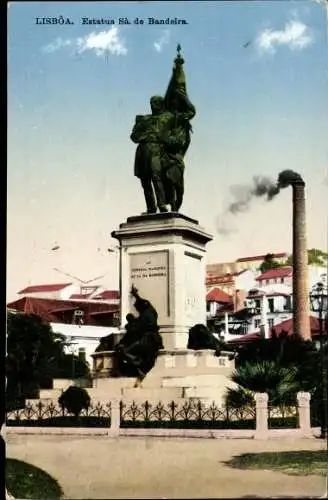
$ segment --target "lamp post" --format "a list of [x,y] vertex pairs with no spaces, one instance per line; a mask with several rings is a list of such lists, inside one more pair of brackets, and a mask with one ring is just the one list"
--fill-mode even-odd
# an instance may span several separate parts
[[323,283],[317,283],[312,289],[310,296],[312,310],[318,313],[319,317],[319,329],[320,351],[320,358],[322,386],[322,396],[321,419],[321,433],[320,437],[324,439],[328,439],[328,392],[327,369],[327,363],[325,363],[325,351],[327,339],[324,336],[324,313],[328,314],[327,301],[327,292],[325,291],[325,287]]
[[79,345],[78,344],[78,342],[74,342],[73,339],[73,337],[68,337],[67,340],[68,341],[64,344],[68,347],[69,347],[72,358],[71,375],[73,381],[75,377],[75,346]]

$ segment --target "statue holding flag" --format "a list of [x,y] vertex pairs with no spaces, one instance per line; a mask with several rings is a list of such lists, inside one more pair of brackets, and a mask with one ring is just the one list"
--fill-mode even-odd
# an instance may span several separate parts
[[183,68],[184,61],[180,54],[181,48],[178,44],[176,60],[174,62],[173,73],[164,98],[159,96],[153,96],[150,101],[152,115],[138,115],[131,135],[132,141],[138,144],[135,157],[135,175],[140,179],[144,192],[148,213],[165,212],[169,211],[166,205],[170,205],[172,211],[179,211],[183,200],[184,188],[184,157],[190,144],[190,138],[191,128],[190,121],[195,115],[196,111],[187,94],[185,76]]

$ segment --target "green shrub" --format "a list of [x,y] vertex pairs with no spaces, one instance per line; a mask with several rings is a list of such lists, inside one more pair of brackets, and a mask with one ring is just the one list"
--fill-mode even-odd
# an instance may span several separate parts
[[64,409],[71,413],[77,418],[83,409],[88,409],[90,405],[90,397],[87,391],[83,388],[78,387],[74,386],[70,386],[67,390],[62,393],[58,400],[59,405]]

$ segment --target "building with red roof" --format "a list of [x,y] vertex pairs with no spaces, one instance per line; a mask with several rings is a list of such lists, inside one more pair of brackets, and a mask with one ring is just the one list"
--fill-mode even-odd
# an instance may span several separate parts
[[79,290],[79,286],[72,283],[54,283],[56,284],[51,284],[31,285],[26,287],[18,292],[18,295],[23,296],[30,296],[40,298],[65,299],[63,300],[68,299],[73,293],[77,293]]
[[[247,257],[238,258],[236,261],[237,262],[252,262],[257,261],[262,263],[264,261],[268,254],[261,254],[263,255],[259,255]],[[289,255],[285,252],[279,252],[281,253],[277,253],[269,254],[273,257],[272,258],[276,260],[281,259],[286,259],[288,256]]]
[[[270,328],[268,337],[271,339],[273,332],[278,336],[285,332],[288,336],[292,336],[294,334],[293,321],[293,317],[280,323],[271,328]],[[233,339],[228,340],[228,342],[237,345],[255,341],[264,337],[260,332],[253,332]],[[311,335],[314,340],[318,341],[319,336],[320,332],[320,323],[318,318],[314,316],[310,316],[310,323]]]
[[23,294],[25,295],[27,294],[56,292],[64,289],[73,284],[71,283],[66,283],[62,284],[51,284],[35,285],[29,286],[18,292],[19,295]]
[[290,265],[285,267],[280,267],[268,270],[258,276],[256,280],[260,286],[268,286],[278,284],[283,284],[291,286],[292,282],[293,269]]
[[31,285],[17,292],[19,296],[39,298],[63,300],[67,300],[90,301],[88,300],[105,301],[115,304],[119,304],[119,290],[108,290],[98,285],[81,285],[73,283],[57,283],[53,284]]
[[[100,326],[114,326],[119,308],[117,305],[111,305],[105,302],[73,300],[50,299],[31,297],[26,296],[22,298],[7,304],[7,308],[17,312],[29,314],[35,314],[39,316],[45,321],[52,323],[77,324]],[[83,314],[76,315],[76,310]],[[76,320],[79,316],[79,321]]]
[[19,313],[32,314],[38,315],[45,321],[49,323],[55,333],[61,333],[67,340],[68,345],[66,349],[69,353],[73,345],[76,352],[85,355],[87,360],[91,365],[92,361],[91,355],[95,350],[99,343],[101,338],[112,333],[119,334],[119,304],[109,304],[107,300],[86,300],[82,299],[76,300],[69,299],[65,300],[61,299],[44,298],[29,296],[25,296],[6,305],[8,312],[19,314]]
[[120,299],[120,294],[118,290],[103,290],[103,291],[97,294],[92,297],[95,300],[106,300],[117,301],[117,303]]
[[216,287],[211,290],[211,291],[207,293],[206,297],[206,301],[209,302],[214,302],[224,304],[228,304],[232,303],[232,297],[220,289]]

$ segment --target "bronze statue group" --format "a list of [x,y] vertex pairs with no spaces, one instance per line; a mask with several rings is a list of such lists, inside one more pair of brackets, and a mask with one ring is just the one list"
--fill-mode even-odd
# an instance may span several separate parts
[[[146,375],[154,366],[160,350],[164,348],[162,338],[159,332],[158,319],[158,315],[156,310],[150,302],[140,296],[136,288],[132,286],[131,293],[135,300],[134,306],[139,315],[137,317],[130,313],[126,317],[125,333],[122,339],[117,343],[115,341],[116,336],[112,334],[102,339],[95,352],[108,351],[114,351],[113,364],[111,376],[116,377],[131,377],[136,378],[135,387],[141,386],[142,382]],[[214,336],[205,325],[200,324],[196,324],[189,331],[188,343],[186,347],[193,350],[206,349],[214,350],[219,356],[223,345]]]
[[182,204],[184,192],[184,157],[190,144],[190,138],[191,128],[190,121],[196,114],[195,106],[190,102],[187,94],[185,77],[183,67],[184,61],[180,54],[181,47],[178,45],[178,53],[174,62],[173,73],[164,97],[158,96],[151,97],[150,104],[152,113],[147,115],[137,115],[131,135],[131,140],[138,145],[136,149],[134,171],[135,176],[139,178],[143,188],[148,214],[152,214],[158,212],[168,212],[168,205],[173,212],[178,212]]
[[[154,96],[150,98],[151,114],[145,115],[137,115],[130,139],[138,145],[136,150],[134,172],[141,182],[143,188],[148,214],[154,214],[158,211],[163,212],[178,212],[182,204],[184,192],[184,158],[190,144],[191,127],[190,122],[196,113],[195,107],[190,101],[187,94],[185,74],[183,68],[184,61],[180,54],[181,47],[178,45],[173,71],[165,96]],[[113,359],[112,376],[123,377],[136,377],[136,386],[141,385],[142,380],[155,364],[159,351],[164,348],[159,330],[157,312],[151,303],[140,296],[137,289],[133,285],[131,293],[135,299],[135,307],[139,316],[128,314],[126,318],[125,334],[118,344],[114,334],[102,339],[96,351],[113,351]],[[190,329],[187,349],[214,349],[219,356],[221,344],[204,325],[198,324]]]
[[134,306],[140,316],[129,314],[126,316],[127,322],[125,329],[126,333],[120,342],[114,348],[115,354],[113,372],[113,376],[136,377],[136,386],[138,386],[144,378],[147,373],[152,369],[156,361],[159,350],[164,348],[162,338],[159,332],[158,320],[158,313],[149,301],[140,297],[136,288],[132,286],[131,293],[135,299]]

